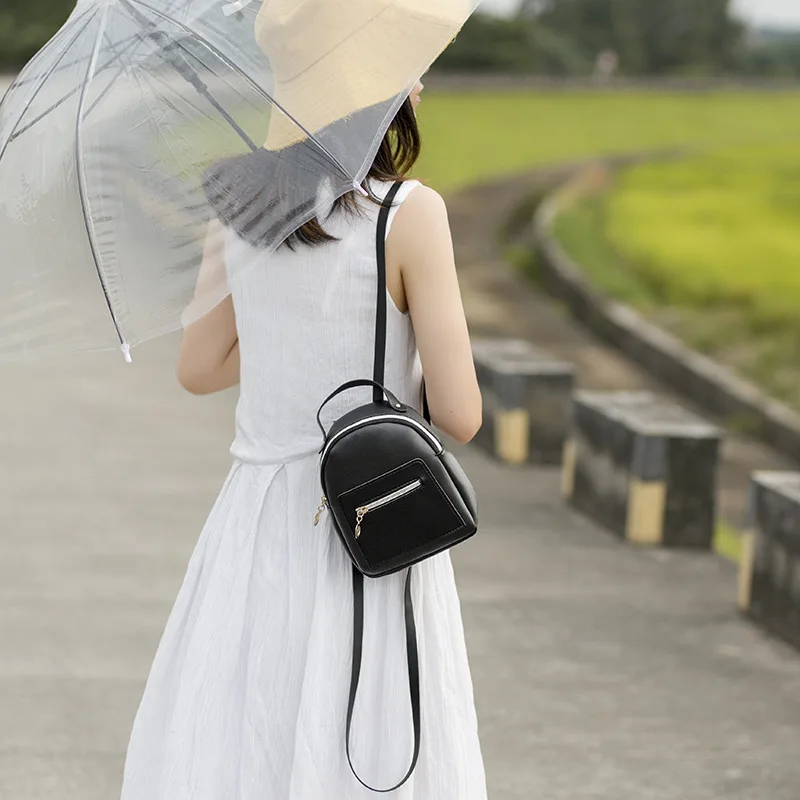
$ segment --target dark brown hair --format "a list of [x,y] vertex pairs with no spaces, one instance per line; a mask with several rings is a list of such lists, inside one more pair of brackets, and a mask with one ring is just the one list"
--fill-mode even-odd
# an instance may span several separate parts
[[[404,180],[417,161],[421,151],[421,137],[411,99],[407,98],[399,110],[382,141],[365,181],[365,189],[369,190],[369,180],[388,182]],[[314,218],[292,233],[283,243],[292,250],[298,245],[315,246],[338,240],[326,231],[318,219]],[[331,213],[341,210],[357,214],[359,207],[353,190],[337,199],[332,208]],[[370,199],[377,204],[381,201],[370,194]]]

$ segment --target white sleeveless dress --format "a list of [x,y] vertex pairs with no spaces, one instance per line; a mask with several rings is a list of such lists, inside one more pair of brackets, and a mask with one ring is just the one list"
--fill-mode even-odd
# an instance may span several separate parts
[[[337,213],[324,225],[340,242],[264,256],[229,230],[225,253],[229,270],[255,257],[264,259],[233,292],[241,354],[241,388],[232,453],[235,461],[192,554],[183,583],[159,645],[131,733],[121,800],[362,800],[377,797],[355,781],[344,754],[344,733],[352,651],[352,567],[326,512],[317,527],[312,523],[321,497],[317,458],[322,439],[314,418],[321,401],[343,381],[372,376],[376,280],[375,233],[378,209],[366,203],[363,217]],[[459,601],[448,552],[417,565],[412,583],[418,630],[421,679],[422,747],[416,772],[402,788],[384,796],[400,800],[486,800],[486,787]],[[362,778],[378,789],[398,783],[409,765],[413,744],[404,635],[403,573],[365,582],[364,663],[351,736],[353,761]],[[388,298],[386,384],[403,402],[419,407],[421,370],[411,322]],[[339,398],[324,412],[327,422],[370,398],[369,390],[357,389]],[[409,181],[400,191],[397,206],[418,184]],[[376,195],[388,191],[389,184],[375,184]]]

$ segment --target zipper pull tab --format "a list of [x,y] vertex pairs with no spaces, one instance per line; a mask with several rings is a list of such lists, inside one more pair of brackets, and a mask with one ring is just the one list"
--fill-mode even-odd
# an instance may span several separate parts
[[361,532],[361,525],[366,514],[368,510],[366,507],[361,507],[356,510],[357,515],[356,518],[355,539],[359,539]]
[[323,496],[320,504],[314,518],[313,524],[316,526],[318,525],[322,514],[328,506],[327,497]]

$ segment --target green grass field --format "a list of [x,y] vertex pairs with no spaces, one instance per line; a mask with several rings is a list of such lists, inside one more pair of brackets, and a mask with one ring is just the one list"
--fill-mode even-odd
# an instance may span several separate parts
[[800,92],[773,93],[739,92],[679,93],[669,92],[562,92],[427,93],[419,112],[425,149],[416,173],[440,191],[450,191],[486,178],[547,164],[594,156],[681,147],[709,148],[800,140]]
[[765,388],[772,395],[800,409],[800,143],[728,149],[674,163],[655,163],[631,169],[620,176],[617,186],[604,198],[585,201],[563,215],[557,224],[557,235],[602,289],[638,308],[696,348],[716,358]]

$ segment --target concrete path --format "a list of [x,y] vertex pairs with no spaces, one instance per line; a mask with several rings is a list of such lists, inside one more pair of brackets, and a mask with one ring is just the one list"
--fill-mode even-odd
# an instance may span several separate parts
[[[733,568],[715,557],[632,551],[560,505],[556,473],[501,468],[469,448],[460,453],[481,495],[483,524],[480,535],[453,553],[461,593],[492,800],[797,800],[800,783],[800,658],[736,617]],[[0,368],[0,718],[0,797],[16,800],[110,800],[118,795],[127,736],[150,663],[199,530],[228,468],[234,394],[198,400],[180,392],[172,377],[175,339],[139,348],[133,368],[114,353],[25,368]]]

